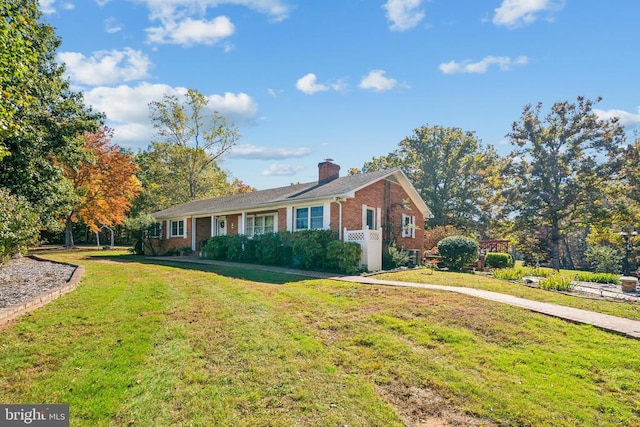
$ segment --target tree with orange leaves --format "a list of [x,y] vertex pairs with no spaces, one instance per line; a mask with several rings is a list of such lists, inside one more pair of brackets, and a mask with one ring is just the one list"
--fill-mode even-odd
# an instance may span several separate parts
[[66,216],[65,247],[74,246],[72,229],[73,223],[80,218],[89,228],[93,232],[97,232],[102,225],[109,226],[122,224],[134,198],[140,193],[141,185],[136,175],[139,169],[133,157],[120,152],[119,147],[111,142],[113,131],[106,127],[95,133],[84,135],[86,160],[73,169],[67,168],[65,174],[73,183],[78,201],[72,211]]

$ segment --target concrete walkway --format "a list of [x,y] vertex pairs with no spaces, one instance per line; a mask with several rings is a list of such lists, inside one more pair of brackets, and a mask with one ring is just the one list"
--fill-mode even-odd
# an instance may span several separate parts
[[500,293],[477,289],[451,286],[433,285],[419,283],[384,280],[361,276],[343,276],[326,273],[297,270],[278,267],[217,261],[188,257],[150,257],[149,260],[155,260],[217,265],[247,269],[269,271],[315,278],[325,278],[345,282],[376,285],[417,288],[457,293],[510,305],[528,310],[578,323],[587,324],[632,338],[640,339],[640,321],[549,303],[535,301]]

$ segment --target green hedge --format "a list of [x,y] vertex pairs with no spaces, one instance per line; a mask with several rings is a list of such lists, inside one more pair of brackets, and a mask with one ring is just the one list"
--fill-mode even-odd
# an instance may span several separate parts
[[514,266],[514,261],[511,255],[507,253],[495,252],[491,252],[486,254],[485,259],[485,266],[491,268],[510,268]]
[[346,243],[338,240],[331,230],[307,230],[294,233],[288,232],[268,233],[256,236],[252,240],[243,235],[216,236],[209,239],[202,250],[207,258],[240,262],[256,262],[261,264],[283,266],[313,270],[325,270],[352,274],[360,270],[360,245],[353,243]]
[[476,261],[478,256],[479,244],[475,239],[457,235],[458,236],[450,236],[443,239],[437,244],[438,251],[442,257],[443,264],[448,268],[454,270],[461,270],[463,266]]

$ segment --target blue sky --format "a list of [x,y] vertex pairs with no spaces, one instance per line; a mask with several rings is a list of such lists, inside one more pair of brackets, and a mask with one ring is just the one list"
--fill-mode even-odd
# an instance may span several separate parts
[[193,87],[208,96],[212,107],[238,126],[241,134],[238,144],[222,163],[223,168],[246,183],[259,189],[317,180],[317,163],[329,157],[342,167],[342,175],[376,156],[386,155],[417,128],[424,125],[452,126],[475,132],[484,144],[493,144],[502,155],[512,150],[505,137],[526,104],[542,102],[546,108],[556,101],[603,97],[597,108],[602,117],[618,115],[631,134],[640,122],[640,86],[638,53],[640,2],[631,0],[305,0],[39,0],[45,19],[63,40],[57,58],[64,63],[74,88],[83,92],[87,103],[106,113],[118,144],[135,150],[146,148],[155,136],[148,117],[148,103]]

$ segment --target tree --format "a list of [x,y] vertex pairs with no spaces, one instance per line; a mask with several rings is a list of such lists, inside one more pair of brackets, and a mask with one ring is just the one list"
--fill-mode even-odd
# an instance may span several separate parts
[[67,168],[65,174],[73,183],[80,202],[66,215],[65,246],[70,247],[74,245],[73,241],[72,226],[79,216],[92,232],[97,232],[102,225],[111,226],[115,224],[122,224],[126,213],[130,207],[133,200],[140,191],[141,185],[135,174],[139,170],[134,158],[119,151],[119,147],[111,143],[112,131],[106,127],[96,133],[84,135],[85,148],[89,156],[89,161],[83,162],[75,168]]
[[39,230],[39,225],[38,216],[28,201],[23,198],[13,195],[6,189],[0,188],[0,265],[12,256],[27,249],[28,246],[36,242]]
[[58,227],[58,216],[68,211],[74,202],[74,188],[63,175],[64,166],[72,166],[82,159],[81,153],[82,143],[80,136],[85,132],[96,130],[102,117],[84,106],[81,94],[69,90],[69,81],[64,78],[64,67],[55,62],[56,51],[61,41],[51,26],[39,22],[40,16],[37,0],[17,0],[3,3],[0,7],[0,40],[2,44],[0,51],[0,77],[2,92],[0,99],[0,145],[4,154],[0,159],[0,186],[25,199],[37,210],[43,226],[53,228]]
[[153,149],[163,156],[163,160],[174,172],[181,171],[177,184],[184,187],[180,192],[187,195],[189,201],[200,199],[209,189],[205,178],[217,170],[217,161],[232,148],[238,138],[238,131],[234,126],[228,125],[225,119],[216,112],[209,112],[207,98],[197,90],[189,89],[184,99],[171,95],[166,95],[163,100],[150,103],[150,116],[161,140],[153,144]]
[[[143,191],[136,201],[132,212],[136,215],[140,213],[150,213],[176,205],[191,201],[191,196],[186,188],[189,180],[189,173],[182,163],[185,157],[180,154],[185,148],[164,143],[154,143],[146,150],[137,154],[136,161],[140,168],[139,177],[143,187]],[[214,162],[199,174],[196,197],[200,199],[215,197],[242,192],[250,192],[252,188],[237,180],[230,184],[228,175]],[[202,158],[207,155],[203,151],[199,151],[198,157]],[[192,150],[188,146],[186,150]]]
[[388,155],[373,159],[362,167],[364,172],[393,167],[401,167],[416,188],[435,216],[428,222],[431,227],[450,225],[462,229],[477,229],[486,226],[491,215],[490,209],[493,199],[498,193],[494,187],[501,183],[497,178],[500,164],[498,155],[491,146],[484,148],[473,133],[459,129],[425,125],[414,130],[413,135],[402,140],[399,144],[399,148]]
[[606,194],[611,182],[617,179],[620,166],[620,146],[624,139],[624,131],[616,119],[600,120],[592,110],[594,102],[578,96],[576,104],[565,101],[555,103],[548,114],[541,118],[542,104],[525,106],[520,120],[513,123],[512,130],[507,136],[515,147],[510,156],[510,186],[504,193],[514,217],[516,229],[534,236],[542,227],[548,229],[553,269],[560,269],[561,244],[569,231],[578,226],[584,227],[602,206],[602,201],[607,199]]

